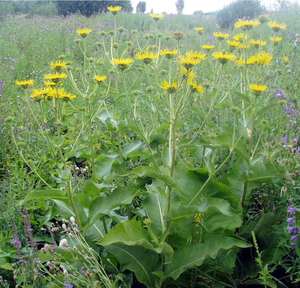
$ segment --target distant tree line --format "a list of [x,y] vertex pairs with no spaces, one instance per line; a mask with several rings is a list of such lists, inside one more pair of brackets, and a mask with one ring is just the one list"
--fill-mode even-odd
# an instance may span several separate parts
[[56,2],[57,10],[59,15],[64,15],[64,16],[75,13],[80,13],[88,17],[92,15],[92,14],[99,13],[107,12],[107,7],[111,5],[116,5],[121,6],[123,7],[123,11],[129,12],[133,11],[132,10],[131,2],[128,0],[109,0],[87,1],[79,1],[57,0],[59,1],[54,1]]
[[110,5],[118,5],[123,7],[123,11],[130,12],[132,11],[132,8],[130,0],[95,0],[91,1],[61,0],[35,0],[31,1],[21,0],[0,0],[0,15],[15,14],[29,14],[50,15],[48,16],[57,14],[66,16],[75,13],[80,13],[88,17],[96,13],[100,13],[107,12],[107,7]]
[[221,10],[218,12],[217,17],[218,24],[223,28],[228,28],[232,26],[236,20],[244,18],[245,19],[252,19],[263,13],[264,13],[265,9],[262,5],[260,0],[237,0],[226,6]]

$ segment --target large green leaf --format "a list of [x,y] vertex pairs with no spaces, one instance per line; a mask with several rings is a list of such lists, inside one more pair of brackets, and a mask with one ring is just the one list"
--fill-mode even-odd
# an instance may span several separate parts
[[134,174],[139,177],[143,178],[144,177],[149,177],[161,181],[168,186],[173,188],[179,191],[181,191],[180,188],[174,180],[174,179],[167,174],[167,170],[163,167],[156,168],[152,167],[141,166],[133,170],[133,174]]
[[125,158],[133,157],[134,156],[144,148],[144,144],[140,141],[136,141],[136,142],[131,143],[124,146],[122,153]]
[[224,230],[234,230],[242,225],[242,220],[240,215],[234,214],[233,214],[229,216],[218,213],[215,209],[210,209],[205,215],[205,220],[203,225],[204,225],[208,232],[213,232],[219,229]]
[[244,248],[248,246],[244,241],[222,235],[212,235],[206,238],[204,242],[180,249],[178,249],[175,253],[171,263],[166,266],[166,270],[165,279],[170,277],[176,280],[184,271],[193,267],[202,265],[204,261],[208,258],[215,258],[220,250],[224,249],[227,250],[233,247],[237,247]]
[[174,178],[180,190],[178,195],[181,197],[185,197],[185,198],[188,202],[201,188],[208,177],[208,173],[206,169],[201,170],[197,170],[191,169],[182,165],[178,165],[176,168]]
[[43,205],[46,200],[54,200],[52,199],[61,200],[67,200],[67,196],[65,192],[57,189],[47,189],[43,190],[34,190],[27,193],[25,198],[21,201],[20,200],[20,205],[23,205],[28,202],[32,201],[41,202]]
[[117,160],[118,156],[119,155],[116,154],[112,155],[99,155],[96,160],[94,171],[94,175],[100,178],[106,177],[110,175],[114,162]]
[[118,224],[111,229],[98,243],[104,246],[108,246],[113,244],[120,243],[124,244],[128,246],[136,246],[134,245],[142,246],[146,248],[152,248],[151,240],[148,233],[143,226],[141,222],[135,219],[131,219],[131,220],[124,222]]
[[159,269],[159,256],[154,252],[139,246],[128,246],[120,244],[116,245],[112,245],[107,247],[107,251],[111,253],[118,261],[122,267],[123,271],[128,270],[134,272],[139,282],[144,284],[148,287],[156,287],[155,282],[158,280],[153,272]]
[[154,230],[157,234],[161,235],[165,232],[166,228],[167,201],[166,189],[165,185],[164,187],[160,187],[160,185],[156,182],[152,183],[154,184],[148,186],[147,188],[148,192],[147,197],[143,203],[143,207],[145,210],[147,217],[149,217],[150,221],[151,221],[149,227]]
[[138,192],[135,187],[133,187],[127,186],[126,189],[118,189],[112,192],[107,195],[102,195],[102,196],[95,199],[90,208],[90,224],[91,224],[101,215],[110,215],[113,210],[122,206],[130,204],[134,198],[138,193]]

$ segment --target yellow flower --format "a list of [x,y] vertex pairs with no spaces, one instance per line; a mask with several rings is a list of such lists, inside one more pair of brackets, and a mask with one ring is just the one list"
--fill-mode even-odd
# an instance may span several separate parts
[[66,91],[62,88],[58,88],[47,87],[39,89],[34,89],[32,92],[31,98],[36,101],[44,99],[47,100],[55,99],[62,100],[73,100],[77,97],[76,96]]
[[162,19],[163,19],[164,16],[161,14],[155,13],[151,13],[150,16],[154,21],[158,21]]
[[201,46],[201,48],[207,51],[209,51],[215,48],[215,46],[213,45],[207,44],[205,44]]
[[200,60],[196,58],[191,57],[191,56],[186,55],[184,56],[180,59],[180,64],[181,64],[188,70],[192,68],[194,66],[200,63]]
[[204,215],[202,213],[198,212],[194,215],[194,223],[197,224],[201,224],[204,218]]
[[112,60],[112,64],[116,66],[121,70],[125,70],[126,69],[133,63],[133,59],[131,58],[116,58]]
[[251,45],[257,48],[264,46],[268,43],[267,42],[263,40],[257,39],[251,39],[250,41],[250,45]]
[[170,93],[174,93],[178,90],[179,86],[178,88],[178,84],[175,80],[174,82],[163,81],[161,85],[161,88],[167,92]]
[[207,55],[203,53],[195,51],[190,51],[186,53],[185,56],[188,57],[202,61],[202,60],[206,59]]
[[253,84],[255,83],[249,85],[249,89],[254,93],[256,94],[260,94],[268,90],[268,86],[261,84]]
[[249,45],[240,43],[237,48],[240,49],[248,49],[249,47]]
[[234,40],[231,40],[227,41],[227,44],[232,48],[237,48],[242,44],[238,41]]
[[244,33],[241,33],[237,34],[233,36],[233,40],[238,41],[240,42],[245,41],[248,39],[248,35]]
[[48,81],[44,81],[44,86],[49,87],[53,87],[57,85],[58,84],[52,81],[46,80]]
[[81,28],[76,30],[77,34],[83,38],[86,38],[92,31],[92,29],[88,28]]
[[239,28],[247,30],[252,28],[257,27],[261,24],[260,23],[258,20],[247,20],[239,19],[239,20],[235,22],[234,26],[236,27],[234,28],[241,29]]
[[196,27],[195,26],[195,31],[200,35],[202,35],[204,31],[204,27],[200,26]]
[[67,63],[65,61],[57,60],[59,61],[52,62],[51,61],[50,66],[53,70],[60,71],[63,69],[65,69],[67,67]]
[[268,22],[268,26],[274,31],[277,32],[281,30],[285,30],[287,29],[287,25],[285,23],[281,23],[273,21],[269,21],[271,22]]
[[215,38],[221,40],[228,39],[230,35],[227,33],[218,32],[214,32],[213,34]]
[[182,74],[183,78],[190,82],[194,81],[196,77],[196,76],[195,72],[189,69],[187,69],[184,67],[180,67],[180,73]]
[[215,52],[214,54],[213,52],[213,57],[221,63],[224,64],[230,61],[234,61],[236,58],[236,56],[234,54],[226,52]]
[[253,64],[262,65],[267,65],[271,63],[273,58],[272,54],[271,54],[267,52],[261,52],[256,54],[255,54],[251,56],[247,59],[247,64],[250,65],[255,65]]
[[169,59],[175,57],[177,54],[177,50],[173,49],[175,50],[164,49],[160,51],[160,55],[163,56],[164,56]]
[[62,88],[48,88],[46,97],[48,98],[46,99],[51,99],[68,100],[73,100],[77,97],[76,96],[66,91]]
[[198,93],[200,94],[204,92],[204,87],[202,85],[195,83],[197,82],[192,81],[188,81],[188,84],[190,88],[193,93]]
[[49,89],[47,86],[46,88],[38,89],[36,89],[32,90],[31,99],[32,97],[32,99],[37,101],[42,99],[46,97]]
[[139,52],[138,54],[137,52],[136,58],[141,61],[142,61],[146,64],[148,64],[152,62],[153,60],[158,58],[158,55],[152,52]]
[[274,45],[278,45],[281,41],[282,43],[283,38],[280,36],[273,36],[272,35],[271,40]]
[[115,15],[121,11],[122,9],[122,7],[120,6],[108,6],[108,8],[107,8],[109,12],[110,12],[114,15]]
[[105,75],[96,75],[95,77],[95,81],[99,84],[100,84],[107,80],[107,76]]
[[44,80],[54,82],[56,83],[67,78],[67,74],[63,73],[54,73],[52,74],[48,74],[44,75]]
[[34,85],[34,80],[30,79],[28,80],[16,80],[15,84],[20,87],[24,89],[26,89]]

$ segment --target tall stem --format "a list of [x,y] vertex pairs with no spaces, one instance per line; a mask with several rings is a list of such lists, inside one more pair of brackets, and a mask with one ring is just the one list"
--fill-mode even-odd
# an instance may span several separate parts
[[[175,167],[176,149],[176,126],[175,111],[173,95],[170,92],[169,97],[169,139],[168,143],[169,147],[168,148],[168,161],[169,173],[171,177],[173,176]],[[170,187],[167,187],[166,189],[168,201],[167,209],[168,215],[171,209],[171,192],[172,192]]]

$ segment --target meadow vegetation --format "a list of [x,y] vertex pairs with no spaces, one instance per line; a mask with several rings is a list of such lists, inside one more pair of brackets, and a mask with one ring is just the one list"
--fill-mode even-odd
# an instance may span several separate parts
[[0,18],[0,121],[1,137],[0,166],[0,287],[67,287],[300,287],[299,197],[300,177],[299,100],[300,94],[300,12],[296,10],[266,14],[254,19],[236,21],[232,28],[224,30],[218,27],[214,16],[196,15],[191,16],[135,15],[124,14],[120,8],[110,7],[110,14],[87,18],[77,15],[67,17],[9,16]]

